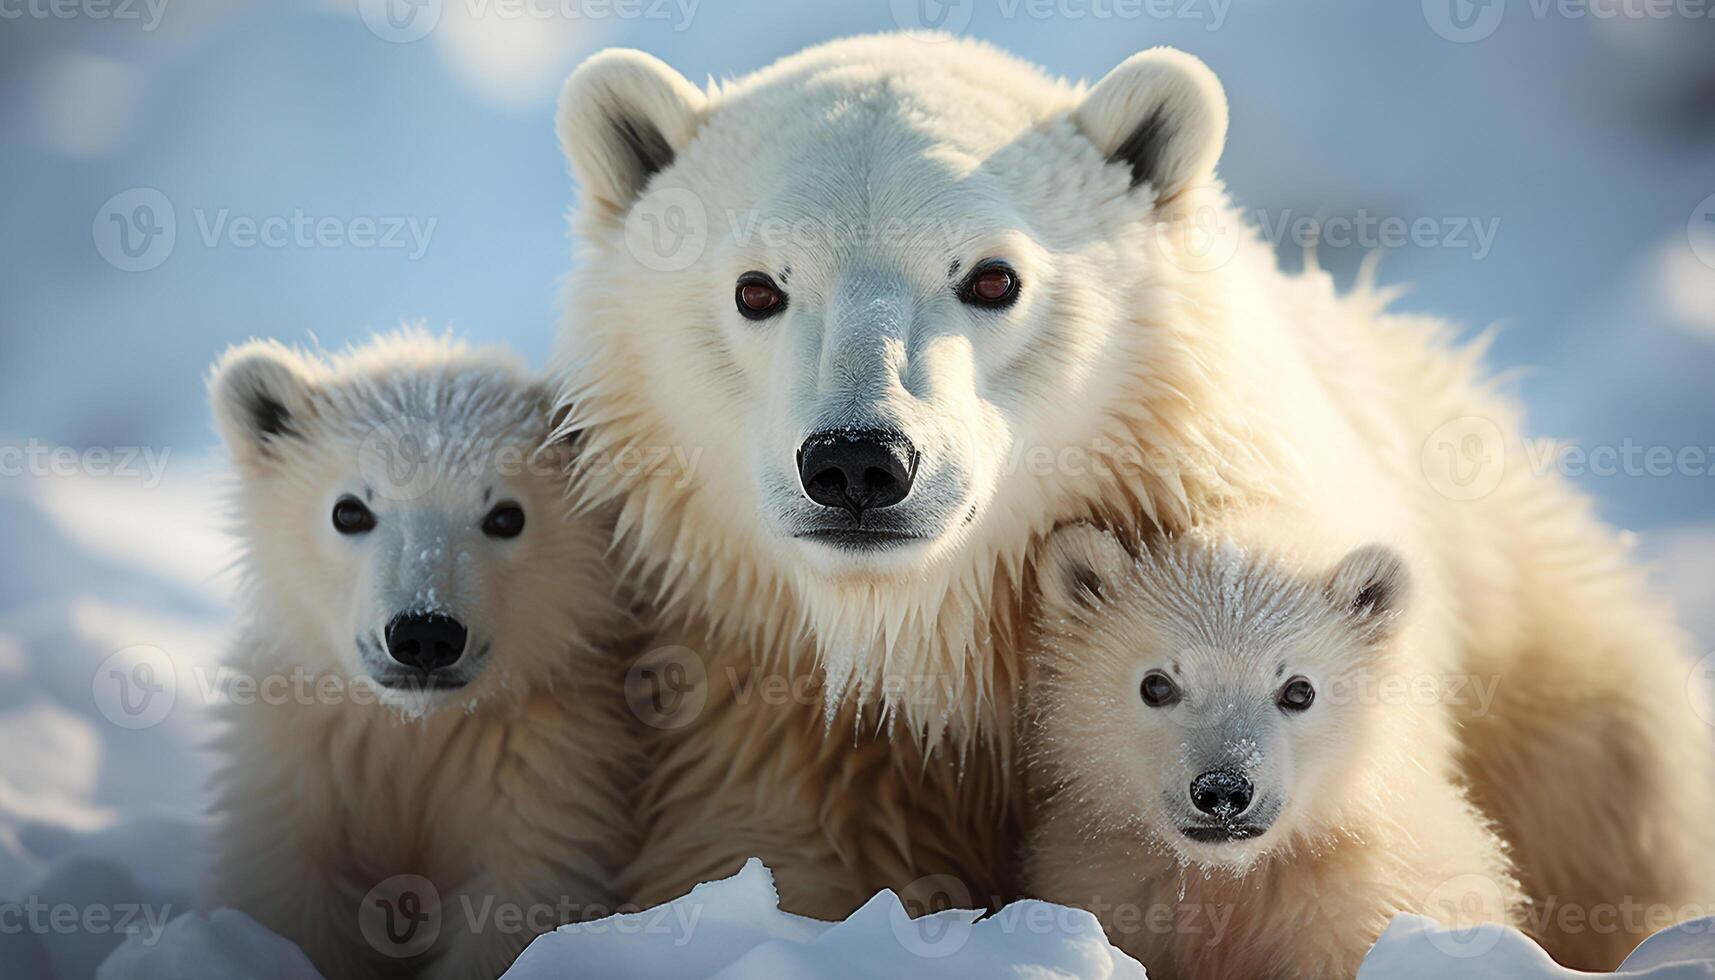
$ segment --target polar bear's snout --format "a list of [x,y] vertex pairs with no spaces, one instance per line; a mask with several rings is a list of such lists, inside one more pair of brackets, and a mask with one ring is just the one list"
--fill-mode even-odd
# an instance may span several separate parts
[[1232,769],[1223,768],[1203,772],[1190,783],[1189,792],[1192,803],[1198,811],[1206,815],[1226,820],[1239,817],[1249,809],[1255,790],[1253,783],[1241,773]]
[[800,481],[805,494],[821,507],[842,509],[859,521],[864,511],[888,508],[907,499],[915,478],[918,454],[911,442],[900,433],[881,430],[818,432],[804,442],[797,454]]
[[396,662],[425,674],[454,665],[463,655],[468,636],[467,628],[457,619],[437,613],[418,613],[396,615],[388,624],[384,632],[387,651]]

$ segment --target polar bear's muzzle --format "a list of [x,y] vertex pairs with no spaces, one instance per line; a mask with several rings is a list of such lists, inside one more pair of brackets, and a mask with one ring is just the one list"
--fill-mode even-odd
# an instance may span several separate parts
[[471,633],[462,621],[443,612],[418,611],[395,614],[377,634],[359,638],[358,645],[367,672],[380,686],[393,690],[422,692],[455,690],[466,686],[474,679],[486,657],[490,643],[477,643],[472,651]]
[[427,676],[457,663],[463,655],[468,636],[467,628],[457,619],[438,613],[419,613],[396,616],[387,626],[384,632],[388,653],[394,662]]
[[803,443],[797,454],[800,483],[807,496],[821,507],[840,510],[850,515],[854,523],[861,524],[864,513],[884,510],[902,502],[909,496],[915,477],[919,456],[913,444],[901,433],[878,429],[817,432]]
[[931,464],[931,457],[898,428],[874,425],[816,430],[802,442],[795,453],[795,470],[781,475],[796,485],[780,488],[792,498],[771,515],[784,536],[848,554],[902,553],[908,546],[932,542],[945,534],[961,509],[970,509],[964,502],[967,484],[962,468],[944,459],[939,469]]

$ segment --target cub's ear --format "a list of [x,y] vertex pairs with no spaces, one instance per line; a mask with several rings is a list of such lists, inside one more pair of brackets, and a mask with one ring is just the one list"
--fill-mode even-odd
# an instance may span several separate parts
[[279,444],[284,440],[303,437],[303,423],[312,416],[312,369],[300,356],[274,341],[252,341],[228,350],[212,369],[209,382],[210,398],[217,427],[232,458],[242,467],[258,467],[277,457]]
[[1044,543],[1038,562],[1037,578],[1044,609],[1066,612],[1078,609],[1092,609],[1110,596],[1112,587],[1134,562],[1120,540],[1110,532],[1088,524],[1068,524],[1054,531]]
[[1199,59],[1180,51],[1165,47],[1146,50],[1128,58],[1097,83],[1073,114],[1073,122],[1112,162],[1130,167],[1132,187],[1149,184],[1160,201],[1168,200],[1190,185],[1211,177],[1222,149],[1228,127],[1228,110],[1223,88],[1213,72]]
[[696,133],[706,97],[674,69],[647,53],[629,49],[607,49],[588,58],[567,78],[558,103],[556,128],[560,142],[582,191],[585,207],[598,207],[611,216],[626,212],[654,174],[667,167]]
[[1331,601],[1364,631],[1385,635],[1408,605],[1411,590],[1410,572],[1403,558],[1391,548],[1378,544],[1369,544],[1356,549],[1346,556],[1329,575],[1327,593]]

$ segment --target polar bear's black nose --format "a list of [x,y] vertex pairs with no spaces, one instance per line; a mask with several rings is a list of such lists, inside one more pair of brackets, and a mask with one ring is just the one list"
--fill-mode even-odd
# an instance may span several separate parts
[[798,450],[798,462],[801,485],[811,500],[824,507],[845,509],[856,519],[863,511],[890,507],[905,499],[911,489],[916,469],[917,453],[909,440],[899,433],[882,430],[844,430],[813,434]]
[[461,656],[467,640],[467,630],[458,620],[439,614],[418,613],[397,615],[385,628],[385,638],[390,655],[398,662],[426,673],[455,663]]
[[1241,814],[1248,808],[1253,796],[1253,784],[1238,772],[1230,769],[1219,769],[1204,772],[1195,778],[1190,785],[1190,794],[1193,803],[1198,810],[1209,815],[1224,819],[1235,817]]

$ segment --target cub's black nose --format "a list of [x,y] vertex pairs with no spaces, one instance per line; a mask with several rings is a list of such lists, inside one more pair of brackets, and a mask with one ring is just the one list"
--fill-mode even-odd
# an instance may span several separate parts
[[915,474],[917,454],[909,440],[899,433],[882,430],[844,430],[814,434],[803,443],[798,452],[799,473],[802,487],[811,500],[824,507],[844,509],[858,518],[863,511],[890,507],[904,500],[910,492]]
[[1220,769],[1203,772],[1190,783],[1190,796],[1195,807],[1203,813],[1223,819],[1234,818],[1243,813],[1251,803],[1254,790],[1252,783],[1241,774],[1231,769]]
[[463,653],[467,639],[467,630],[458,620],[439,614],[418,613],[397,615],[385,628],[385,637],[389,654],[398,662],[426,673],[454,664]]

